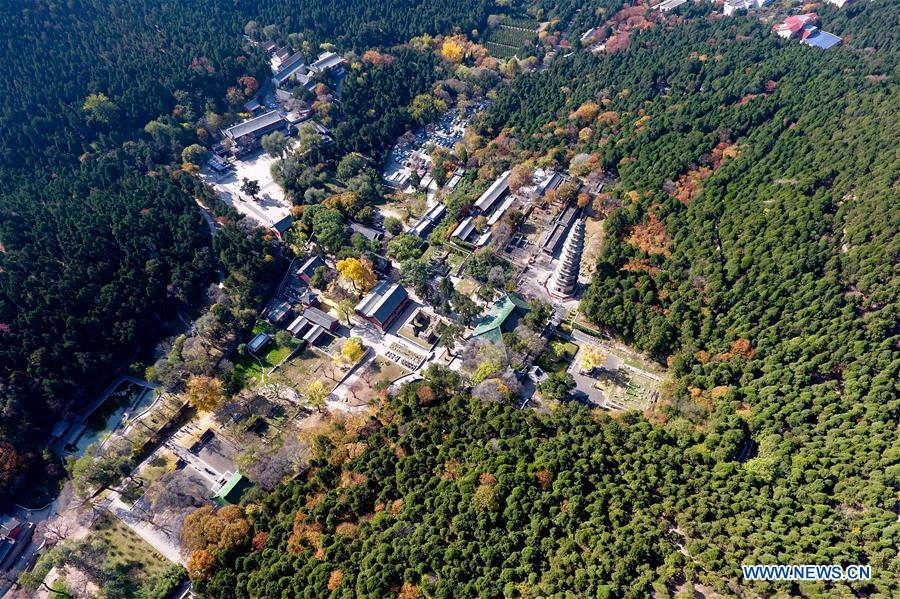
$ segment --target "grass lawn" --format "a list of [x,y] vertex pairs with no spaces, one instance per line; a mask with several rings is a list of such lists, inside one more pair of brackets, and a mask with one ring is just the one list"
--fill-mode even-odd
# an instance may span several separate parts
[[468,255],[467,253],[458,252],[452,251],[451,247],[447,258],[448,262],[452,268],[457,268],[464,262]]
[[[299,342],[292,340],[288,345],[281,345],[274,341],[264,353],[258,356],[248,353],[234,363],[234,369],[235,375],[243,388],[261,377],[263,369],[269,370],[283,361],[298,347]],[[256,328],[253,333],[256,334]]]
[[275,331],[269,324],[262,320],[258,320],[254,326],[251,335],[254,336],[260,333],[268,333],[274,335]]
[[421,258],[424,260],[429,260],[434,259],[442,255],[443,251],[439,246],[429,245],[423,254]]
[[131,566],[130,575],[140,582],[142,586],[149,586],[166,571],[173,564],[123,523],[113,516],[107,515],[98,520],[94,528],[95,532],[94,537],[105,543],[109,548],[108,557],[113,564],[125,564]]
[[636,352],[623,350],[618,347],[606,347],[607,351],[611,354],[616,356],[623,360],[624,363],[632,367],[656,376],[664,376],[666,372],[665,368],[653,361],[645,358]]
[[456,286],[456,289],[459,293],[468,297],[472,297],[481,286],[483,285],[471,278],[464,278],[459,281]]
[[598,330],[597,326],[589,320],[587,318],[580,310],[577,310],[572,321],[576,325],[577,325],[585,332],[600,339],[607,339],[608,335],[604,335],[602,331]]

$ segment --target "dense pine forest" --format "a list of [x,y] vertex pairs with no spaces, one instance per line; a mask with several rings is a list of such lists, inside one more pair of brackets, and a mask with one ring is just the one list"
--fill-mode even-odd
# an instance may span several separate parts
[[[544,416],[477,401],[457,391],[456,375],[436,370],[381,406],[370,420],[341,422],[317,439],[317,458],[306,475],[265,498],[251,497],[245,510],[256,534],[188,567],[205,597],[508,596],[666,596],[689,580],[726,595],[897,596],[899,574],[896,488],[900,481],[897,329],[898,182],[896,53],[890,7],[875,6],[836,17],[834,29],[857,42],[828,53],[777,38],[753,19],[694,20],[669,29],[655,28],[633,37],[628,50],[599,58],[580,53],[546,71],[518,78],[494,103],[481,131],[559,168],[579,154],[617,176],[622,205],[608,216],[598,268],[581,308],[589,319],[669,364],[675,376],[655,410],[616,418],[571,405]],[[872,582],[844,584],[745,583],[740,578],[741,563],[865,563],[873,566]]]
[[[242,75],[260,76],[265,73],[261,53],[244,51],[242,38],[246,22],[254,20],[263,25],[274,24],[281,39],[292,33],[301,35],[312,49],[327,41],[341,48],[363,49],[403,42],[420,33],[441,33],[455,26],[466,32],[483,26],[488,3],[458,0],[425,6],[411,0],[368,3],[359,1],[331,3],[297,0],[219,2],[212,0],[161,3],[138,0],[111,3],[105,0],[74,0],[66,2],[16,0],[3,3],[0,12],[7,32],[3,40],[7,75],[0,87],[0,147],[3,165],[23,165],[39,159],[55,165],[58,161],[74,162],[98,135],[124,139],[159,115],[168,113],[179,103],[173,94],[178,89],[193,97],[202,111],[205,101],[218,102],[227,87]],[[82,102],[91,93],[103,93],[116,105],[107,123],[87,122],[81,110]]]

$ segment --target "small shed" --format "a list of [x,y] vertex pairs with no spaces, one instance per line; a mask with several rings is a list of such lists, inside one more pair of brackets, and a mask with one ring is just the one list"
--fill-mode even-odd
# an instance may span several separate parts
[[251,353],[255,354],[267,347],[272,340],[272,336],[267,333],[262,332],[258,334],[248,343],[247,348]]

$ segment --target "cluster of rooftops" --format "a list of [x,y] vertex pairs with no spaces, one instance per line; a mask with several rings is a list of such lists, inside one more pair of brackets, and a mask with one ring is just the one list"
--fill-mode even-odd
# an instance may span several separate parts
[[[338,319],[319,307],[319,298],[308,285],[317,270],[328,266],[320,256],[311,256],[298,267],[289,270],[276,295],[266,309],[266,319],[274,326],[282,326],[293,335],[309,344],[315,343],[323,334],[336,332],[340,325]],[[355,314],[383,330],[387,328],[409,303],[409,295],[405,288],[398,283],[382,279],[355,307]],[[272,342],[273,336],[270,332],[260,332],[252,338],[247,347],[250,352],[255,354],[264,350]]]

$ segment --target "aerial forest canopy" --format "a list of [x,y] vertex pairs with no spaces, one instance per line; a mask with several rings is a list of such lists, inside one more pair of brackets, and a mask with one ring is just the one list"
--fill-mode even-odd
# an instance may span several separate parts
[[[754,17],[721,18],[708,3],[690,4],[625,36],[620,50],[593,55],[577,45],[580,34],[623,8],[621,0],[271,1],[15,0],[0,6],[6,75],[0,83],[0,414],[0,503],[10,498],[59,417],[86,406],[135,355],[157,342],[168,323],[186,322],[220,279],[234,296],[212,290],[234,327],[249,331],[279,265],[273,241],[246,226],[195,177],[196,162],[270,75],[266,56],[250,39],[275,41],[313,57],[323,48],[373,53],[378,60],[351,61],[328,124],[334,143],[315,145],[316,165],[282,159],[274,175],[298,201],[298,225],[331,254],[352,250],[344,215],[304,185],[353,151],[375,158],[414,122],[415,102],[456,66],[408,41],[417,35],[485,30],[491,12],[523,12],[540,21],[561,18],[570,46],[527,74],[509,60],[511,81],[487,93],[490,103],[466,134],[498,149],[491,167],[516,161],[575,175],[604,174],[602,242],[592,280],[579,307],[588,324],[626,342],[669,368],[658,401],[644,412],[610,414],[565,402],[544,413],[474,398],[458,374],[434,365],[393,394],[383,393],[365,416],[334,418],[311,439],[313,458],[302,474],[271,491],[249,490],[240,506],[204,507],[191,521],[213,525],[188,532],[192,588],[200,597],[664,597],[697,583],[726,596],[855,594],[882,599],[900,595],[898,502],[900,406],[898,184],[900,177],[896,3],[877,1],[821,8],[823,23],[847,43],[827,51],[779,38]],[[741,579],[740,564],[870,564],[873,580],[845,585],[749,583]],[[389,257],[421,257],[420,240],[400,233],[387,245]],[[468,268],[494,264],[491,248],[475,253]],[[205,222],[196,202],[205,204],[219,223]]]
[[[482,27],[490,4],[486,1],[450,0],[438,3],[423,3],[411,0],[319,2],[314,0],[234,1],[203,0],[161,3],[144,0],[74,0],[62,2],[18,0],[4,3],[0,13],[7,32],[3,50],[7,75],[0,85],[0,166],[23,166],[39,159],[50,164],[75,162],[97,136],[125,140],[151,120],[180,104],[174,93],[179,89],[193,97],[202,112],[206,100],[216,101],[242,75],[262,76],[267,68],[261,52],[244,52],[242,38],[247,23],[276,24],[270,34],[283,41],[290,33],[299,34],[314,51],[325,41],[340,48],[361,50],[403,42],[418,34],[448,32],[453,26],[467,32]],[[89,94],[103,94],[113,105],[94,119],[86,119],[82,106]]]
[[[741,563],[871,564],[874,580],[851,586],[873,598],[900,593],[896,488],[900,482],[898,371],[898,148],[896,54],[887,7],[875,5],[863,26],[858,9],[837,21],[836,33],[861,42],[829,52],[779,40],[754,19],[695,20],[634,35],[627,50],[597,58],[582,52],[542,72],[520,77],[498,97],[482,124],[484,135],[499,135],[542,156],[540,163],[564,169],[585,160],[617,175],[621,205],[608,216],[598,268],[581,308],[590,320],[669,364],[673,377],[658,406],[644,414],[614,418],[572,405],[545,416],[480,402],[458,392],[455,374],[433,370],[422,382],[411,383],[365,422],[343,422],[317,440],[317,458],[305,476],[246,506],[257,536],[217,554],[215,565],[192,574],[205,597],[502,596],[662,596],[688,579],[729,595],[742,592]],[[840,590],[820,583],[755,583],[754,592],[814,595]]]
[[[419,34],[447,32],[453,25],[472,30],[485,22],[488,3],[459,0],[428,4],[406,0],[382,2],[316,2],[308,0],[155,2],[146,0],[75,0],[67,1],[6,1],[0,9],[5,34],[2,43],[6,76],[0,84],[0,176],[6,183],[0,194],[0,439],[18,445],[18,462],[40,451],[47,429],[70,407],[78,408],[142,347],[158,341],[160,325],[196,303],[220,266],[208,229],[194,203],[196,197],[229,218],[236,218],[180,169],[183,152],[193,143],[210,144],[221,126],[238,118],[238,110],[270,73],[266,55],[244,39],[259,22],[266,35],[284,44],[288,35],[311,56],[327,41],[341,50],[396,44]],[[336,132],[341,147],[377,152],[409,124],[397,96],[414,96],[433,82],[433,64],[409,60],[373,74],[367,86],[351,81],[343,117],[348,124]],[[0,479],[0,502],[20,476],[21,468],[10,468]],[[375,103],[381,120],[371,124],[361,118]]]

